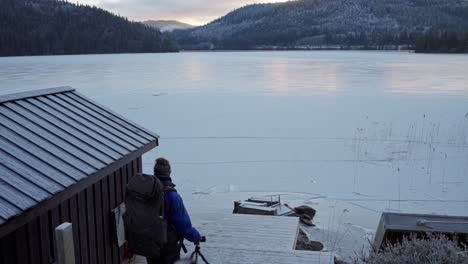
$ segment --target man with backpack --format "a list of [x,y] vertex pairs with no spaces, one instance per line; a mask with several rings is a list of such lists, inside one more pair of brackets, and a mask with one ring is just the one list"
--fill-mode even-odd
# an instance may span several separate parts
[[127,210],[124,217],[128,247],[135,253],[146,257],[148,264],[171,264],[177,261],[180,257],[180,251],[183,245],[183,238],[197,244],[206,240],[192,225],[190,218],[186,210],[182,199],[176,190],[171,178],[171,167],[169,161],[163,158],[157,158],[154,167],[154,176],[140,174],[131,178],[127,186],[125,203]]

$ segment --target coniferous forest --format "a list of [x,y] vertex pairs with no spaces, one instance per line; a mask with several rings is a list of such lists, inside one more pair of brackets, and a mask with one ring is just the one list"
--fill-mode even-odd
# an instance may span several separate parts
[[468,0],[308,0],[299,0],[279,3],[257,4],[242,7],[204,26],[174,32],[181,49],[217,49],[221,50],[240,49],[396,49],[402,48],[414,50],[417,39],[426,36],[432,39],[430,32],[454,32],[458,34],[468,31]]
[[99,8],[69,3],[64,1],[52,0],[0,0],[0,56],[46,55],[73,54],[139,53],[146,52],[168,52],[177,51],[177,47],[171,36],[137,22],[132,22],[125,18],[117,16]]
[[431,32],[421,35],[416,41],[415,48],[415,52],[420,53],[464,53],[468,52],[468,32],[464,33],[450,32]]

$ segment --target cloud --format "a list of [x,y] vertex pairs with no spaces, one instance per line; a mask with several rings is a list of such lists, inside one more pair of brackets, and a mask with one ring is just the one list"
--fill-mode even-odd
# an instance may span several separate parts
[[226,1],[218,0],[77,0],[79,3],[93,5],[100,7],[112,12],[129,18],[130,19],[139,21],[152,19],[154,20],[167,19],[172,19],[184,22],[198,25],[207,23],[237,8],[250,4],[256,3],[279,2],[283,2],[286,0],[230,0]]

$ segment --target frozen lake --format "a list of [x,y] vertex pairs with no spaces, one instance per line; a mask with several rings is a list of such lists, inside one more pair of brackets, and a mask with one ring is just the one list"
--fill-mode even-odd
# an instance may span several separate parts
[[[0,58],[0,94],[59,86],[70,86],[161,135],[160,147],[144,157],[144,170],[151,173],[153,159],[157,156],[165,156],[173,161],[174,178],[188,203],[197,203],[196,208],[210,205],[210,195],[219,199],[226,192],[228,199],[257,192],[288,193],[285,199],[308,201],[319,208],[318,223],[325,228],[335,225],[335,232],[345,232],[344,222],[374,230],[382,211],[394,211],[468,215],[468,55],[422,55],[404,52],[234,52],[36,57]],[[224,209],[232,210],[230,199]]]

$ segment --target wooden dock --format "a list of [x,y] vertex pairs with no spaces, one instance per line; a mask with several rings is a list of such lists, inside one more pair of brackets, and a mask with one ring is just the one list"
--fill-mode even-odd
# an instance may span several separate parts
[[[226,214],[220,216],[218,219],[209,221],[206,220],[200,223],[194,223],[198,230],[207,237],[207,242],[201,244],[201,251],[210,263],[224,263],[228,264],[245,263],[297,263],[320,264],[329,264],[333,263],[333,254],[326,252],[299,251],[294,249],[296,241],[299,224],[299,219],[295,217],[261,216],[257,215],[246,215]],[[193,250],[193,246],[186,242],[187,247],[189,254],[182,254],[182,259],[187,258]],[[137,264],[142,264],[147,262],[143,258],[138,258]]]

